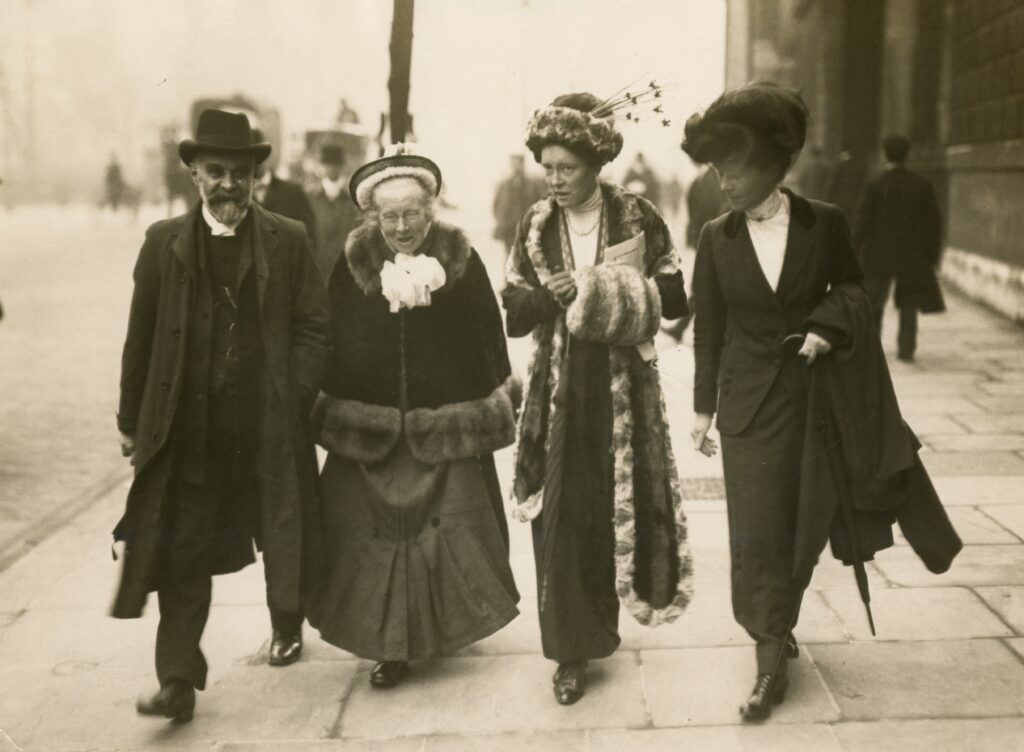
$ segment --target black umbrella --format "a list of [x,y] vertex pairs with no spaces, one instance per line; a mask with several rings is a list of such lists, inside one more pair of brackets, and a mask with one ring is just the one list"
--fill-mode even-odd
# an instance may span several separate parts
[[854,510],[842,447],[842,436],[836,424],[828,382],[822,370],[823,366],[812,368],[812,377],[817,383],[816,393],[819,401],[819,418],[816,428],[824,443],[829,464],[838,496],[840,511],[848,534],[853,569],[861,599],[864,604],[872,637],[876,634],[870,602],[870,594],[868,581],[860,547],[854,517]]

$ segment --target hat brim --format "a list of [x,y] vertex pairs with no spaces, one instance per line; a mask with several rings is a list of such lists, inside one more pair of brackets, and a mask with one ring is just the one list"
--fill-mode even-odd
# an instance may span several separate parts
[[256,164],[260,164],[268,158],[273,148],[269,142],[262,142],[242,147],[234,147],[216,146],[196,141],[192,139],[185,139],[180,143],[178,148],[179,156],[184,164],[189,165],[193,162],[197,154],[201,152],[236,154],[252,153],[255,158]]
[[436,181],[435,196],[439,195],[442,184],[442,174],[438,165],[428,158],[418,155],[402,154],[400,155],[386,156],[363,165],[354,172],[349,183],[349,190],[351,198],[359,209],[365,211],[366,207],[360,204],[357,197],[359,185],[370,177],[390,168],[399,167],[409,167],[425,169],[432,173]]

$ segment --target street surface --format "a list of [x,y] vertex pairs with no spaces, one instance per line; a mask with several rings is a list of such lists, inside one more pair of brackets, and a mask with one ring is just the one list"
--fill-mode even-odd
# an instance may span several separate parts
[[[0,327],[0,645],[0,750],[43,752],[155,750],[237,752],[365,750],[375,752],[696,750],[888,751],[1024,750],[1024,330],[950,293],[948,314],[922,318],[919,361],[891,366],[905,417],[927,446],[922,456],[966,546],[948,574],[931,576],[902,541],[868,565],[878,637],[871,638],[851,573],[825,554],[806,597],[796,635],[802,646],[787,700],[764,726],[739,725],[737,709],[753,682],[753,649],[730,615],[726,518],[719,462],[698,456],[690,445],[692,354],[688,347],[658,342],[676,451],[689,498],[686,502],[696,569],[696,598],[679,622],[650,631],[622,615],[623,646],[614,657],[592,663],[587,695],[572,708],[556,705],[550,687],[554,665],[541,657],[529,530],[513,521],[512,562],[523,598],[520,617],[501,632],[449,658],[415,664],[407,681],[391,691],[370,689],[370,663],[323,644],[307,626],[305,656],[294,666],[273,669],[265,663],[269,627],[260,565],[215,581],[214,605],[204,639],[211,677],[191,723],[179,726],[135,715],[134,698],[155,687],[152,664],[156,602],[139,621],[117,621],[106,615],[118,567],[109,554],[109,533],[123,506],[130,471],[118,452],[113,416],[132,265],[147,222],[70,208],[0,214],[0,296],[7,314]],[[466,227],[493,272],[498,266],[487,226]],[[525,370],[526,340],[511,345],[516,368]],[[504,487],[509,488],[510,449],[498,456]],[[895,317],[887,318],[886,351],[893,356]]]

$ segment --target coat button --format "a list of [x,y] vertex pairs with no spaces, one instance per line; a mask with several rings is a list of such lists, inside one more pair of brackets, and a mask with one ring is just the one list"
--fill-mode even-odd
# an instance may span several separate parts
[[188,280],[188,273],[183,273],[180,279],[180,284],[184,285],[187,284]]
[[177,328],[173,329],[172,330],[172,336],[176,338],[181,336],[181,330]]
[[196,395],[196,400],[199,401],[203,401],[205,397],[203,393],[199,391]]
[[430,522],[433,527],[439,527],[441,523],[440,519],[437,517],[433,517]]
[[160,383],[160,389],[165,391],[169,390],[170,386],[170,382],[164,381]]
[[158,433],[154,432],[151,434],[151,438],[153,441],[157,441],[158,439]]
[[374,538],[378,538],[380,534],[379,528],[375,527],[371,529],[371,537]]

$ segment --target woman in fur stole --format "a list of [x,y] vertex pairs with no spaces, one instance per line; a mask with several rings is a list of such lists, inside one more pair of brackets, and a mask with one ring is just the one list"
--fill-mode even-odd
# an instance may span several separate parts
[[716,452],[716,443],[707,436],[715,413],[722,444],[730,540],[732,603],[735,618],[756,642],[757,674],[753,690],[740,709],[743,720],[762,721],[784,697],[788,686],[787,662],[799,653],[792,633],[810,574],[795,576],[794,554],[798,541],[798,511],[804,470],[803,452],[808,404],[808,365],[831,350],[838,333],[810,323],[837,286],[859,286],[862,273],[853,252],[847,222],[837,207],[805,199],[779,186],[804,144],[809,113],[796,92],[770,84],[753,84],[724,94],[702,114],[692,116],[686,125],[682,148],[697,163],[713,165],[732,211],[706,224],[701,232],[694,271],[695,326],[694,447],[710,456]]
[[652,625],[674,620],[688,603],[691,591],[691,565],[677,474],[668,435],[663,397],[653,358],[653,339],[662,317],[676,319],[688,311],[677,255],[663,219],[649,201],[599,180],[600,170],[621,151],[622,138],[610,120],[593,113],[601,101],[591,94],[569,94],[536,112],[529,125],[527,145],[544,169],[551,196],[531,206],[519,225],[503,294],[509,336],[533,335],[534,347],[518,430],[514,488],[517,519],[532,520],[538,587],[538,605],[544,655],[559,663],[553,679],[556,701],[569,705],[583,696],[588,660],[610,656],[619,645],[618,614],[620,601],[639,622]]
[[483,264],[461,230],[434,219],[434,202],[441,185],[441,172],[431,160],[402,152],[364,165],[351,178],[351,196],[366,215],[366,223],[352,232],[328,284],[334,346],[324,387],[314,413],[314,424],[328,456],[320,478],[321,518],[327,555],[325,583],[308,606],[308,618],[326,641],[362,657],[378,660],[369,677],[373,687],[391,687],[405,676],[410,660],[446,654],[496,632],[517,615],[518,595],[508,563],[507,532],[491,452],[514,443],[514,405],[519,391],[512,379],[499,308]]

